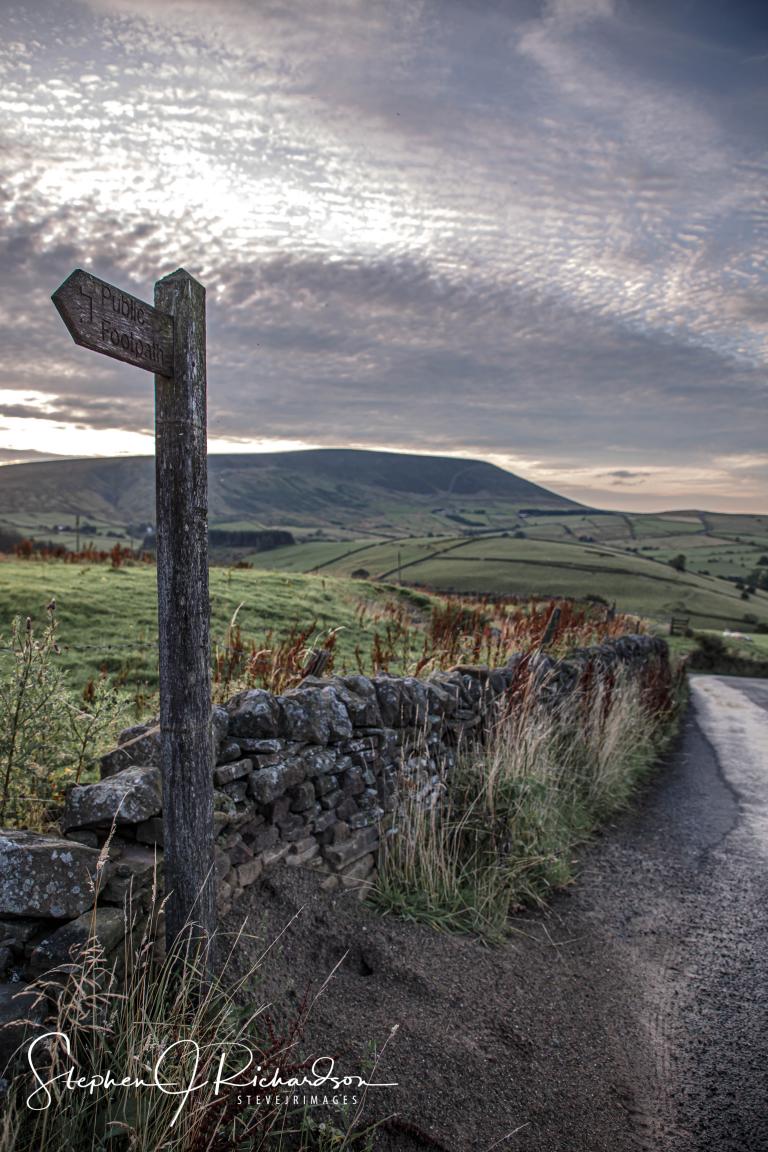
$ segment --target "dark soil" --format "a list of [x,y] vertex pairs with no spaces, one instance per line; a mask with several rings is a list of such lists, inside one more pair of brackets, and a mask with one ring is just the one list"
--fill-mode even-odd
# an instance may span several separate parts
[[[281,868],[252,894],[253,912],[262,918],[263,939],[273,939],[294,913],[299,913],[262,966],[261,997],[282,1003],[290,1017],[309,986],[315,991],[346,953],[346,958],[312,1011],[304,1045],[305,1053],[336,1055],[343,1070],[358,1074],[374,1046],[382,1047],[394,1024],[400,1027],[384,1053],[376,1079],[398,1082],[398,1089],[381,1089],[371,1102],[379,1117],[396,1111],[400,1121],[380,1143],[381,1149],[439,1148],[484,1150],[513,1129],[525,1126],[509,1147],[545,1149],[620,1147],[628,1126],[623,1101],[631,1073],[622,1044],[612,1050],[596,1037],[611,1034],[613,967],[590,938],[566,942],[557,919],[521,921],[519,929],[528,933],[499,948],[379,915],[350,896],[331,898],[318,891],[316,878]],[[249,960],[259,952],[249,948]]]
[[508,943],[496,947],[377,914],[351,894],[325,895],[313,875],[281,867],[252,889],[229,916],[224,928],[233,932],[245,919],[254,938],[241,943],[233,964],[241,972],[279,935],[279,940],[262,963],[254,997],[291,1018],[308,990],[314,994],[341,960],[340,967],[313,1007],[302,1045],[302,1055],[333,1055],[343,1072],[365,1074],[373,1047],[380,1050],[397,1024],[373,1078],[397,1083],[398,1087],[370,1091],[371,1114],[389,1118],[376,1138],[379,1152],[418,1152],[423,1149],[480,1152],[495,1148],[561,1152],[651,1152],[767,1152],[765,1000],[756,999],[755,980],[768,981],[766,857],[752,859],[743,839],[731,856],[726,848],[740,826],[740,801],[691,716],[679,744],[634,809],[580,855],[579,879],[572,889],[556,895],[549,910],[519,916]]

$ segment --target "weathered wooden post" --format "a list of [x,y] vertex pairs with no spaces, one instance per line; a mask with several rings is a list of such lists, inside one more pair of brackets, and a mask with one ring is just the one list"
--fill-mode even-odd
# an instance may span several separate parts
[[205,288],[182,269],[155,283],[155,308],[173,318],[173,376],[156,375],[156,480],[161,762],[163,786],[163,819],[166,939],[173,940],[193,921],[208,938],[214,933],[216,921],[213,821],[208,563]]
[[546,624],[544,633],[541,641],[539,647],[543,649],[549,646],[554,640],[559,625],[561,614],[561,607],[555,603],[552,608]]
[[[214,852],[207,546],[207,499],[205,289],[182,268],[155,284],[155,308],[78,268],[53,294],[54,303],[76,343],[156,374],[156,471],[158,604],[161,734],[166,940],[168,946],[182,934],[205,943],[216,931]],[[208,968],[214,964],[211,948],[206,952]]]

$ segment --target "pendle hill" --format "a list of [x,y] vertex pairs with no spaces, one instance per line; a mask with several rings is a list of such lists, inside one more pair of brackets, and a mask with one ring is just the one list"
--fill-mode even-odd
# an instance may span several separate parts
[[[445,530],[455,525],[464,505],[482,495],[483,511],[470,510],[467,514],[472,521],[488,528],[488,517],[500,519],[509,527],[521,507],[568,510],[578,505],[487,462],[370,451],[325,449],[278,453],[213,455],[209,457],[210,521],[213,526],[243,522],[255,526],[306,529],[398,535]],[[30,528],[41,515],[47,524],[56,518],[68,520],[78,514],[97,523],[121,525],[154,521],[154,460],[150,457],[53,461],[8,466],[0,470],[0,518],[21,520],[26,513]]]

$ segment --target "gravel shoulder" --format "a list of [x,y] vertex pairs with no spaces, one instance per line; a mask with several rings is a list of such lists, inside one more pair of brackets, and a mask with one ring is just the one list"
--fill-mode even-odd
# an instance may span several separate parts
[[397,1025],[377,1068],[377,1078],[399,1086],[371,1091],[369,1103],[376,1117],[396,1114],[380,1132],[380,1152],[415,1152],[427,1148],[482,1152],[495,1148],[561,1152],[704,1152],[764,1152],[768,1147],[767,1072],[768,904],[768,684],[700,677],[677,745],[633,808],[580,854],[577,884],[555,897],[548,911],[518,917],[511,940],[500,948],[378,915],[351,896],[321,893],[315,877],[289,869],[277,870],[245,895],[224,924],[228,932],[248,924],[233,964],[241,971],[274,940],[252,997],[291,1017],[307,992],[313,997],[329,974],[340,965],[313,1007],[303,1044],[304,1055],[333,1055],[342,1069],[357,1074]]

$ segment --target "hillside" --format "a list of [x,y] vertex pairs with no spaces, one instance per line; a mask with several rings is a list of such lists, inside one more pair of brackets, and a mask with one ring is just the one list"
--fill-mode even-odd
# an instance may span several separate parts
[[[78,686],[105,669],[133,691],[143,684],[150,692],[157,688],[157,596],[155,568],[145,564],[114,569],[107,565],[5,560],[0,563],[0,651],[6,651],[13,617],[31,617],[38,631],[46,621],[46,606],[54,596],[57,603],[59,655],[57,663],[73,675]],[[305,575],[215,568],[210,577],[212,652],[227,655],[228,627],[235,616],[248,651],[251,639],[268,646],[291,635],[294,630],[312,629],[305,643],[318,643],[332,629],[337,630],[336,654],[340,666],[356,670],[358,649],[367,656],[376,630],[382,631],[397,610],[417,622],[428,616],[434,598],[409,589],[342,579],[323,580]],[[419,655],[424,634],[418,633]]]
[[[487,462],[384,452],[327,449],[280,453],[209,456],[210,525],[237,528],[281,527],[343,536],[351,533],[393,536],[454,530],[459,527],[500,528],[516,524],[518,509],[577,510],[579,505]],[[36,462],[0,468],[0,520],[42,537],[59,524],[72,528],[75,515],[104,530],[117,530],[154,522],[154,460],[149,457]]]
[[255,565],[273,570],[313,572],[345,578],[366,573],[370,579],[396,581],[437,590],[494,595],[540,596],[588,598],[598,596],[623,611],[666,621],[672,614],[690,616],[693,627],[752,631],[756,625],[768,626],[768,591],[754,591],[743,600],[741,590],[728,580],[691,571],[680,572],[654,557],[641,555],[622,547],[582,542],[575,538],[563,540],[520,538],[508,534],[486,535],[477,537],[411,538],[400,541],[304,543],[254,556]]

